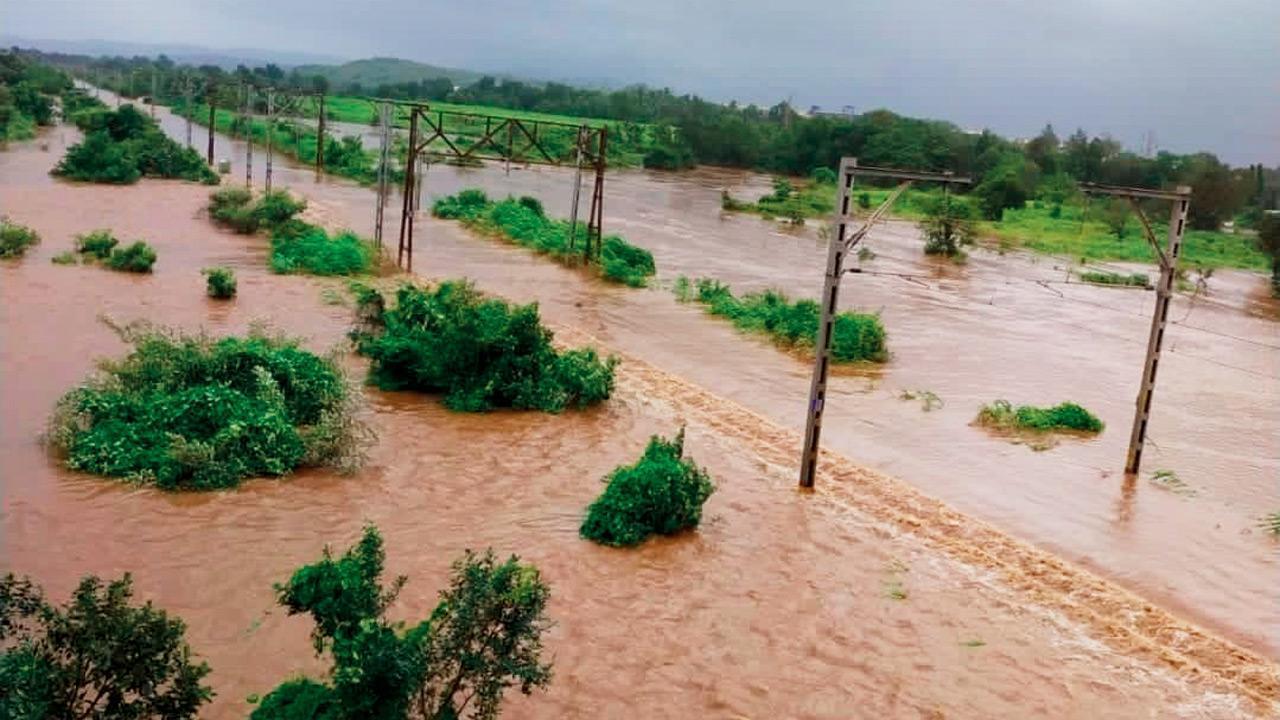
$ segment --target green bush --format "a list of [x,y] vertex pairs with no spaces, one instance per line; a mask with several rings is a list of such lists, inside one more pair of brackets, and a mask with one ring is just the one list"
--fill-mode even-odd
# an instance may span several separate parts
[[919,225],[925,238],[924,252],[928,255],[940,255],[961,259],[964,255],[962,246],[972,243],[975,233],[972,221],[972,211],[966,201],[947,195],[927,204],[925,220]]
[[211,699],[213,692],[201,683],[210,670],[205,663],[195,661],[185,640],[185,623],[148,603],[134,604],[131,576],[105,583],[93,575],[83,578],[64,607],[52,606],[33,582],[10,574],[0,579],[0,717],[16,720],[42,720],[46,718],[166,718],[184,720],[197,717],[200,707]]
[[205,490],[233,486],[246,477],[283,475],[300,466],[329,466],[347,469],[358,463],[365,430],[354,420],[354,397],[336,364],[301,349],[295,341],[255,333],[246,338],[191,337],[143,327],[123,329],[122,336],[134,349],[122,360],[103,363],[102,372],[61,398],[51,422],[49,438],[71,469],[152,484],[167,490]]
[[234,297],[237,292],[237,280],[232,269],[224,267],[203,268],[202,272],[206,277],[206,290],[209,297],[217,299],[228,299]]
[[209,214],[215,223],[227,227],[240,234],[252,234],[261,230],[274,231],[291,222],[306,206],[305,200],[294,197],[286,191],[274,191],[263,194],[256,199],[248,189],[236,187],[222,189],[211,193],[208,208]]
[[579,532],[583,537],[605,545],[618,546],[635,546],[653,534],[671,535],[697,526],[700,522],[703,505],[714,491],[714,486],[706,472],[690,459],[683,457],[683,428],[672,442],[656,436],[651,438],[643,456],[634,464],[616,468],[606,479],[606,489],[591,505]]
[[1080,405],[1068,401],[1052,407],[1044,408],[1027,405],[1014,407],[1006,400],[998,400],[981,408],[976,423],[986,426],[1008,429],[1021,429],[1037,431],[1062,430],[1073,430],[1090,433],[1100,433],[1105,427],[1103,422]]
[[1080,279],[1085,282],[1100,284],[1139,287],[1151,287],[1149,276],[1144,273],[1136,273],[1126,274],[1104,271],[1085,271],[1079,273]]
[[352,718],[399,720],[409,716],[431,720],[496,719],[506,689],[516,685],[525,695],[550,683],[551,667],[541,659],[541,636],[548,626],[545,611],[550,592],[535,567],[519,563],[515,556],[499,563],[491,550],[481,555],[468,551],[454,563],[450,580],[430,618],[409,627],[386,619],[385,612],[407,580],[402,575],[383,588],[381,578],[386,560],[381,535],[370,525],[356,545],[336,559],[326,547],[319,562],[299,568],[286,584],[276,586],[277,600],[291,614],[309,614],[316,625],[311,636],[318,655],[328,649],[333,664],[328,684],[304,678],[288,680],[264,697],[251,715],[252,720],[338,720]]
[[0,216],[0,258],[14,258],[23,256],[29,248],[40,242],[40,237],[32,228],[12,222],[5,218]]
[[372,331],[356,329],[357,350],[371,358],[370,380],[380,387],[442,394],[446,407],[462,411],[484,411],[498,407],[558,412],[567,407],[585,407],[606,400],[613,390],[615,359],[601,360],[593,348],[558,353],[551,344],[552,333],[541,323],[536,305],[512,306],[500,299],[484,298],[466,281],[445,281],[432,290],[405,285],[398,290],[396,306],[381,313],[382,326]]
[[76,253],[92,256],[91,259],[104,260],[108,259],[119,242],[113,235],[110,230],[104,229],[76,236]]
[[375,269],[378,256],[377,248],[369,241],[358,236],[350,231],[343,231],[331,236],[323,228],[298,221],[292,221],[277,228],[271,239],[270,266],[273,272],[284,274],[299,273],[327,276],[365,274]]
[[73,251],[65,251],[55,255],[51,259],[52,264],[64,265],[74,265],[78,263],[78,257]]
[[142,241],[138,241],[123,248],[117,248],[112,251],[106,263],[110,269],[118,271],[140,273],[150,273],[157,258],[155,250],[149,245]]
[[82,142],[70,148],[52,172],[57,175],[76,180],[114,184],[130,184],[142,177],[177,178],[217,185],[219,178],[195,150],[180,145],[166,136],[156,123],[130,104],[113,111],[104,109],[79,111],[72,118],[86,134]]
[[[570,225],[567,221],[552,220],[546,217],[540,202],[530,197],[492,202],[481,190],[469,189],[437,200],[433,206],[433,214],[441,218],[458,220],[478,231],[498,235],[512,242],[549,255],[563,264],[574,266],[582,264],[587,234],[585,225],[579,222],[574,247],[569,245]],[[647,250],[631,245],[618,236],[608,236],[600,243],[600,274],[608,280],[636,287],[643,287],[656,272],[653,256]]]
[[[812,347],[816,339],[820,317],[820,306],[812,300],[791,301],[785,294],[775,290],[767,290],[735,297],[728,286],[708,277],[695,280],[696,293],[691,298],[704,305],[709,312],[730,319],[739,330],[767,334],[778,344],[785,347]],[[838,362],[885,362],[888,358],[885,330],[878,316],[845,311],[836,316],[832,337],[832,356]],[[688,295],[688,279],[682,283],[677,279],[676,292],[683,290]]]

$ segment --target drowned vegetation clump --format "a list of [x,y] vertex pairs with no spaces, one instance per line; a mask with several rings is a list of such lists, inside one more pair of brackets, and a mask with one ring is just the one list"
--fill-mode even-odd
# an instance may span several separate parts
[[284,475],[302,466],[329,466],[348,471],[359,465],[369,432],[355,419],[356,397],[335,362],[303,350],[297,342],[255,330],[246,337],[187,336],[146,326],[131,326],[117,330],[134,349],[122,359],[102,362],[98,373],[60,399],[50,424],[49,439],[70,469],[147,484],[168,490],[207,490],[234,486],[247,477]]
[[462,411],[484,411],[500,407],[558,412],[568,407],[587,407],[607,399],[613,390],[616,358],[601,359],[593,348],[559,351],[552,346],[553,333],[541,323],[536,304],[512,305],[500,299],[483,297],[469,282],[453,280],[428,288],[405,285],[397,291],[395,307],[384,309],[379,293],[365,288],[358,296],[360,324],[353,334],[359,352],[371,358],[370,381],[383,389],[440,393],[447,408]]
[[150,273],[158,257],[154,248],[144,241],[137,241],[128,246],[120,247],[118,239],[106,228],[77,236],[75,250],[85,262],[100,261],[109,269],[125,272]]
[[669,535],[697,527],[701,519],[702,507],[715,489],[709,475],[691,459],[683,456],[684,432],[682,428],[673,442],[657,436],[652,437],[642,457],[635,464],[617,467],[605,480],[607,485],[604,491],[591,505],[579,532],[583,537],[605,545],[618,546],[635,546],[654,534]]
[[342,231],[332,235],[323,228],[295,218],[307,207],[305,201],[294,197],[285,191],[267,192],[255,198],[251,192],[242,188],[227,188],[211,193],[208,211],[214,222],[242,234],[252,234],[263,231],[271,235],[270,267],[274,273],[285,274],[300,273],[327,276],[356,275],[370,272],[377,266],[378,253],[373,244],[350,231]]
[[1102,431],[1105,427],[1103,422],[1083,407],[1075,403],[1065,402],[1052,407],[1044,408],[1028,405],[1014,406],[1006,400],[997,400],[982,407],[978,414],[976,421],[979,425],[999,429],[1041,431],[1068,430],[1094,434]]
[[229,267],[218,267],[206,268],[201,271],[206,277],[206,291],[208,296],[215,299],[231,299],[237,294],[237,280],[233,271]]
[[84,140],[70,148],[52,173],[69,179],[99,183],[132,184],[141,177],[172,178],[190,180],[212,185],[219,183],[219,178],[196,151],[182,146],[166,136],[155,121],[129,104],[116,110],[98,109],[84,110],[73,115],[74,122],[85,134]]
[[[437,200],[433,206],[433,214],[437,217],[457,220],[478,231],[493,234],[515,243],[549,255],[565,265],[579,265],[582,261],[587,235],[585,223],[577,223],[575,246],[570,245],[570,222],[547,218],[540,200],[529,196],[492,202],[480,189],[470,189]],[[643,287],[656,271],[653,255],[648,251],[630,244],[618,236],[605,236],[600,245],[600,272],[605,279],[633,287]]]
[[506,689],[516,686],[524,695],[550,684],[551,665],[542,661],[542,635],[549,625],[545,608],[551,592],[534,566],[520,563],[514,555],[500,563],[491,550],[481,555],[468,550],[453,566],[448,586],[440,594],[440,601],[428,618],[413,626],[388,620],[384,614],[407,580],[400,576],[384,588],[380,579],[386,562],[382,539],[375,527],[367,527],[358,543],[337,559],[326,548],[319,562],[299,568],[286,584],[276,586],[278,602],[291,614],[309,614],[315,624],[311,637],[317,654],[328,651],[333,666],[326,682],[303,677],[287,680],[263,697],[250,716],[252,720],[344,720],[349,718],[447,720],[497,718]]
[[27,249],[39,243],[41,237],[30,227],[11,222],[6,217],[0,217],[0,258],[16,258],[21,257],[26,253]]
[[[740,330],[768,335],[778,345],[788,348],[812,348],[816,338],[820,317],[820,306],[813,300],[793,301],[781,292],[771,289],[735,297],[729,286],[709,278],[701,278],[692,282],[682,275],[675,283],[674,292],[681,301],[695,301],[703,305],[710,313],[727,318]],[[836,316],[832,337],[831,353],[837,362],[885,362],[889,358],[884,327],[878,315],[844,311]]]

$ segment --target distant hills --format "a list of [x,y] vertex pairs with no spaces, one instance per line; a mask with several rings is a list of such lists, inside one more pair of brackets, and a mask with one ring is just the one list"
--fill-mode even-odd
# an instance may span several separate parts
[[340,88],[357,82],[366,88],[371,89],[379,85],[421,81],[426,79],[447,78],[457,85],[468,85],[487,74],[474,71],[436,66],[400,58],[379,57],[352,61],[337,65],[321,64],[297,65],[296,70],[305,75],[321,75],[327,79],[331,87]]
[[142,56],[153,57],[163,54],[178,63],[198,65],[214,65],[230,70],[241,64],[252,67],[272,63],[285,67],[307,64],[311,65],[341,63],[345,58],[323,54],[268,50],[253,48],[213,48],[191,45],[123,42],[91,39],[79,40],[39,39],[0,34],[0,47],[7,48],[12,47],[33,48],[46,52],[100,56]]

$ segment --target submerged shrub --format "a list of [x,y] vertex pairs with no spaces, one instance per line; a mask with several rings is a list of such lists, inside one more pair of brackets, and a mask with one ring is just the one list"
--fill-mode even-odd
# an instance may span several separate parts
[[76,252],[85,255],[92,256],[92,259],[105,260],[109,258],[119,242],[109,229],[103,229],[76,236]]
[[282,274],[301,273],[326,276],[364,274],[375,269],[378,255],[376,246],[350,231],[344,231],[331,235],[322,228],[295,220],[278,228],[271,238],[270,266],[273,272]]
[[213,339],[141,327],[121,330],[122,337],[134,347],[122,360],[104,362],[99,373],[61,399],[50,424],[50,438],[70,469],[153,484],[167,490],[205,490],[233,486],[246,477],[283,475],[298,467],[326,465],[346,469],[358,463],[365,431],[354,418],[354,397],[336,364],[299,348],[298,342],[255,332],[248,336]]
[[130,184],[142,177],[177,178],[217,185],[219,178],[195,150],[180,145],[165,135],[156,122],[129,104],[114,111],[103,109],[82,111],[74,115],[75,122],[85,133],[84,140],[70,148],[52,172],[56,175],[83,181],[117,184]]
[[138,241],[123,248],[116,247],[105,262],[110,269],[124,272],[149,273],[157,259],[157,255],[154,249],[144,241]]
[[204,268],[202,272],[206,277],[206,290],[209,297],[217,299],[228,299],[234,297],[237,292],[237,281],[233,270],[225,267]]
[[1127,274],[1105,271],[1083,271],[1078,274],[1082,281],[1096,284],[1113,285],[1150,288],[1151,284],[1149,276],[1144,273],[1133,273]]
[[[713,314],[729,318],[739,330],[766,334],[783,347],[812,347],[816,339],[820,317],[820,306],[813,300],[792,301],[784,294],[775,290],[766,290],[735,297],[728,286],[710,278],[699,278],[694,284],[697,293],[690,293],[688,283],[677,282],[674,290],[704,305]],[[878,315],[847,312],[836,315],[832,338],[832,357],[839,362],[885,362],[888,358],[886,334]]]
[[410,717],[433,720],[497,718],[506,688],[517,686],[525,695],[550,683],[551,666],[541,660],[542,634],[547,628],[546,606],[550,593],[535,566],[520,563],[515,555],[500,563],[491,550],[481,554],[468,551],[453,564],[449,585],[440,594],[440,601],[429,618],[409,627],[386,619],[385,612],[407,580],[401,575],[384,588],[381,579],[385,563],[384,543],[376,528],[369,525],[357,544],[336,559],[327,547],[320,561],[297,569],[287,583],[276,586],[278,603],[292,614],[310,614],[315,624],[311,639],[318,655],[328,649],[333,663],[327,684],[306,678],[288,680],[266,695],[251,715],[252,720],[341,720],[345,718],[395,719]]
[[261,230],[274,231],[290,222],[306,208],[306,202],[282,190],[264,193],[255,200],[252,192],[244,188],[237,187],[222,189],[211,193],[208,208],[209,214],[215,223],[227,227],[240,234],[252,234]]
[[1024,405],[1015,407],[1006,400],[997,400],[981,408],[977,418],[977,424],[993,427],[1011,429],[1022,429],[1039,431],[1056,430],[1074,430],[1091,433],[1101,432],[1105,427],[1103,422],[1080,405],[1069,402],[1046,408]]
[[12,222],[5,218],[0,216],[0,258],[14,258],[23,256],[29,248],[40,242],[40,237],[32,228]]
[[696,527],[701,520],[702,506],[714,491],[714,486],[706,472],[691,459],[683,457],[683,428],[672,442],[657,436],[652,437],[642,457],[634,464],[616,468],[606,479],[606,489],[591,505],[579,532],[583,537],[602,544],[617,546],[631,546],[639,544],[652,534],[668,535]]
[[60,265],[74,265],[78,263],[78,257],[73,251],[64,251],[57,254],[50,259],[52,263]]
[[536,304],[512,306],[500,299],[484,297],[466,281],[446,281],[432,289],[404,285],[398,290],[396,305],[381,312],[381,326],[372,332],[358,328],[355,333],[359,352],[371,358],[370,381],[385,389],[440,393],[447,408],[463,411],[484,411],[499,407],[557,412],[568,407],[584,407],[606,400],[613,390],[615,358],[602,360],[591,347],[559,353],[551,344],[552,332],[541,324]]
[[[551,256],[564,265],[582,265],[587,235],[585,224],[578,223],[574,244],[570,245],[571,223],[547,218],[539,200],[528,196],[493,202],[480,190],[471,189],[438,199],[433,206],[433,215],[442,218],[459,220],[473,229],[498,235],[517,244]],[[616,236],[608,236],[601,241],[599,267],[601,275],[608,280],[636,287],[643,287],[656,271],[652,254]]]

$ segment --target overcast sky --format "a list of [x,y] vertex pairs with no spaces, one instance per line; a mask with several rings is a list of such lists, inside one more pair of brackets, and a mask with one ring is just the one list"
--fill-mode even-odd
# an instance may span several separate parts
[[540,78],[619,83],[642,82],[720,100],[736,99],[768,104],[790,97],[797,107],[853,105],[859,112],[882,106],[904,114],[947,119],[967,128],[988,127],[1010,136],[1031,136],[1050,121],[1063,137],[1079,125],[1092,133],[1109,133],[1131,149],[1140,149],[1149,130],[1160,148],[1183,152],[1206,148],[1235,164],[1260,161],[1280,166],[1280,0],[735,0],[572,0],[565,2],[514,0],[343,0],[0,0],[0,32],[33,38],[90,39],[303,51],[348,57],[397,56],[436,64]]

